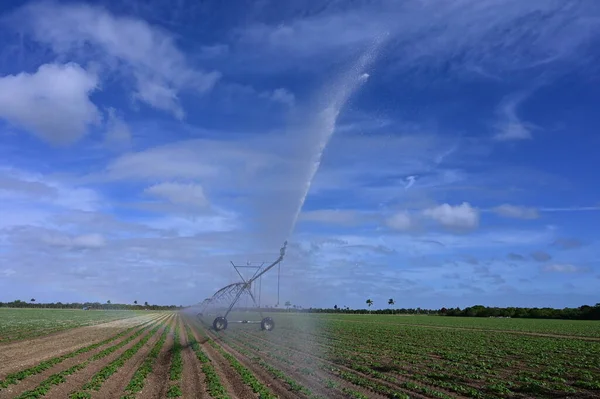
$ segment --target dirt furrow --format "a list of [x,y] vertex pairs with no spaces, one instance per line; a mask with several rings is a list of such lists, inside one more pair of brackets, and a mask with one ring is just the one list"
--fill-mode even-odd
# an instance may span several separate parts
[[[270,356],[271,352],[267,348],[259,351],[246,345],[246,342],[238,337],[231,337],[225,342],[233,351],[242,353],[233,346],[239,345],[247,354],[241,354],[247,358],[249,354],[252,357],[257,357],[269,365],[279,370],[292,379],[308,389],[315,395],[330,399],[340,399],[347,398],[348,394],[344,392],[344,389],[350,389],[371,398],[385,398],[385,396],[380,395],[361,387],[352,384],[330,373],[326,373],[316,367],[313,363],[309,364],[303,359],[296,356],[287,354],[289,363],[285,363]],[[248,359],[258,367],[265,369],[253,359]],[[302,370],[310,370],[310,375],[303,374]],[[225,345],[225,350],[229,350]],[[331,386],[332,382],[336,386]],[[228,345],[230,341],[232,345]],[[265,350],[269,352],[265,354]]]
[[169,369],[171,362],[175,330],[177,323],[178,316],[174,316],[170,322],[170,331],[158,357],[153,366],[153,370],[148,377],[143,389],[137,396],[138,398],[151,399],[165,398],[169,385]]
[[[85,368],[69,376],[65,376],[65,382],[52,387],[46,396],[53,398],[68,398],[70,393],[79,389],[95,374],[109,363],[121,356],[124,352],[133,346],[151,332],[148,330],[111,354],[97,361],[92,362]],[[160,323],[159,319],[154,323]]]
[[118,398],[124,394],[125,387],[128,385],[135,372],[147,356],[152,348],[160,338],[161,335],[166,327],[168,320],[164,320],[162,325],[154,334],[139,350],[134,356],[130,359],[103,383],[99,391],[93,391],[91,398]]
[[[306,396],[298,392],[293,392],[289,390],[288,386],[285,382],[275,378],[267,371],[263,368],[255,364],[241,354],[224,345],[218,336],[208,331],[197,319],[190,319],[190,323],[194,326],[194,332],[199,342],[204,341],[204,336],[199,336],[198,331],[202,331],[207,334],[224,349],[238,359],[242,365],[251,371],[260,382],[271,390],[280,398],[301,398]],[[206,343],[203,346],[207,346],[214,350],[211,346]]]
[[14,398],[22,393],[35,388],[43,381],[52,375],[68,369],[78,364],[119,343],[127,339],[136,333],[142,327],[141,325],[137,328],[135,328],[127,334],[113,341],[107,343],[94,349],[67,359],[38,374],[30,376],[19,382],[4,389],[0,390],[0,399]]
[[151,314],[132,318],[119,320],[92,326],[71,329],[49,336],[45,336],[25,341],[4,344],[0,345],[0,380],[5,378],[9,374],[36,365],[42,361],[72,352],[96,342],[100,342],[128,328],[162,316],[161,314]]
[[188,338],[186,328],[186,323],[181,316],[180,319],[180,338],[183,348],[182,357],[183,355],[183,365],[182,388],[183,398],[208,398],[209,396],[206,390],[206,385],[204,379],[204,374],[202,371],[202,366],[195,353]]
[[[217,352],[217,350],[210,346],[207,341],[201,339],[196,330],[198,327],[195,323],[188,319],[192,331],[203,351],[211,361],[214,368],[229,396],[234,399],[237,398],[241,399],[256,398],[258,395],[254,393],[250,387],[245,384],[237,372],[222,355]],[[271,384],[264,384],[268,386]]]

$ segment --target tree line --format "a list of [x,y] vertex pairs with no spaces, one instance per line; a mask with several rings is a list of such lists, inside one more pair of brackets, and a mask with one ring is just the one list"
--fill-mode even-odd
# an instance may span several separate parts
[[[338,306],[336,305],[332,308],[304,308],[300,306],[292,306],[288,301],[286,304],[287,311],[306,313],[333,313],[356,314],[402,314],[452,316],[467,317],[493,317],[516,318],[551,319],[592,320],[600,320],[600,302],[593,306],[585,305],[575,308],[568,308],[559,309],[546,307],[542,308],[535,307],[531,308],[523,307],[488,307],[481,305],[476,305],[462,309],[457,307],[453,308],[429,309],[415,308],[392,308],[373,310],[369,310],[373,303],[372,299],[367,301],[369,308],[363,309],[353,309],[347,306]],[[264,308],[260,310],[267,312],[270,311],[274,312],[281,311],[281,309],[273,308]],[[390,298],[387,305],[392,306],[396,303]]]
[[146,302],[142,305],[137,303],[135,300],[133,304],[125,304],[111,303],[110,299],[106,303],[94,302],[87,302],[81,303],[77,302],[67,303],[58,302],[52,303],[38,303],[33,297],[29,302],[20,300],[15,300],[11,302],[0,302],[0,307],[13,308],[38,308],[61,309],[75,309],[98,310],[174,310],[181,309],[183,306],[171,305],[156,305]]
[[542,308],[533,308],[511,307],[502,308],[498,307],[489,307],[478,305],[462,309],[458,308],[440,309],[439,313],[442,315],[451,316],[474,317],[499,317],[522,318],[549,319],[557,319],[600,320],[600,302],[593,306],[585,305],[575,308],[568,308],[558,309],[546,307]]

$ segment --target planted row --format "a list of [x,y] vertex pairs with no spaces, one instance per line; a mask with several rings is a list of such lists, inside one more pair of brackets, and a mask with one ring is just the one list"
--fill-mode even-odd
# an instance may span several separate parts
[[224,356],[228,361],[232,367],[236,370],[241,377],[245,384],[251,387],[254,392],[258,394],[262,398],[276,399],[277,397],[257,379],[252,372],[245,367],[233,356],[227,352],[221,347],[212,340],[208,338],[208,343]]
[[124,331],[100,342],[90,345],[69,353],[43,361],[35,366],[7,375],[5,379],[0,382],[0,390],[18,382],[26,378],[40,373],[65,360],[93,350],[120,338],[128,334],[137,327],[132,327]]
[[52,387],[63,383],[66,381],[66,377],[75,373],[85,368],[92,362],[100,359],[117,350],[138,337],[147,330],[150,326],[142,328],[134,334],[121,342],[108,348],[101,352],[80,363],[60,372],[53,374],[43,381],[35,388],[32,390],[27,391],[18,396],[18,399],[31,399],[43,397],[49,392]]
[[152,371],[152,367],[162,348],[166,340],[168,334],[170,330],[168,325],[163,332],[159,340],[152,349],[142,364],[136,371],[125,389],[125,395],[120,399],[133,399],[138,392],[142,391],[145,380]]
[[182,348],[180,340],[180,328],[177,323],[175,330],[174,343],[173,349],[172,360],[169,372],[169,378],[171,382],[175,382],[170,385],[167,393],[167,397],[171,398],[178,397],[182,396],[182,392],[178,381],[181,380],[182,373],[183,367],[182,353]]
[[116,359],[103,368],[94,375],[88,383],[84,384],[80,390],[73,392],[69,395],[69,399],[78,399],[90,397],[92,395],[89,391],[94,390],[98,391],[106,380],[125,364],[125,362],[135,355],[148,341],[156,332],[160,326],[155,326],[150,332],[134,345],[128,349]]
[[189,342],[196,356],[203,366],[201,368],[205,376],[205,380],[208,392],[213,399],[229,399],[226,390],[222,384],[219,377],[214,368],[210,360],[202,350],[189,326],[186,325],[186,330]]

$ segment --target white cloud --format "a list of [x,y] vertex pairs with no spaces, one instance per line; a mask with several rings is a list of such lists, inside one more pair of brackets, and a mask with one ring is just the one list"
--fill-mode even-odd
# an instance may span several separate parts
[[407,230],[414,226],[410,216],[407,212],[398,212],[387,219],[386,224],[391,228],[395,230]]
[[191,142],[177,143],[154,148],[145,151],[126,154],[111,162],[107,168],[107,177],[114,180],[127,179],[154,179],[199,178],[216,175],[219,169],[216,163],[211,164],[201,156],[202,147],[199,142],[189,141]]
[[417,176],[408,176],[406,179],[407,182],[405,186],[405,189],[408,189],[413,186],[416,181]]
[[558,264],[552,264],[545,266],[544,266],[542,270],[546,272],[565,273],[576,273],[586,271],[586,269],[584,268],[579,267],[572,264],[562,264],[556,263]]
[[99,111],[89,98],[90,93],[98,88],[98,79],[96,75],[86,71],[77,64],[71,63],[65,65],[53,64],[42,65],[34,74],[24,73],[0,77],[0,116],[12,123],[28,130],[32,133],[49,142],[59,144],[69,144],[76,141],[86,134],[89,125],[98,123],[100,119]]
[[0,270],[0,275],[4,276],[5,277],[9,277],[12,275],[16,274],[16,272],[14,269],[8,268],[6,269],[4,269]]
[[47,233],[42,236],[42,241],[50,245],[54,246],[78,249],[79,248],[97,248],[102,247],[106,244],[103,236],[99,234],[89,234],[76,236],[72,236],[57,234]]
[[167,200],[174,204],[179,204],[188,205],[199,207],[205,207],[209,205],[209,202],[202,187],[198,184],[166,183],[162,183],[151,186],[145,189],[144,192]]
[[531,131],[536,127],[532,124],[521,120],[518,116],[516,111],[518,106],[525,100],[530,93],[523,93],[507,99],[500,105],[497,112],[498,112],[500,120],[496,126],[497,133],[494,135],[494,139],[500,141],[523,140],[532,138]]
[[199,71],[190,66],[184,54],[176,47],[174,38],[164,31],[139,19],[112,15],[103,8],[82,4],[70,4],[47,2],[38,2],[24,7],[15,14],[14,23],[31,32],[37,41],[48,44],[58,55],[68,55],[85,59],[92,57],[108,68],[115,69],[134,78],[137,87],[134,97],[158,109],[169,111],[180,119],[184,114],[177,97],[180,91],[187,90],[203,93],[211,89],[220,77],[220,73]]
[[468,229],[477,227],[479,223],[479,213],[477,209],[472,207],[469,203],[464,202],[460,205],[452,206],[448,204],[444,204],[424,210],[423,215],[429,217],[446,227],[451,228]]
[[259,96],[270,100],[276,102],[283,104],[289,107],[293,106],[295,102],[295,95],[288,90],[284,88],[279,88],[269,92],[262,92]]
[[522,219],[534,219],[539,218],[539,214],[536,208],[520,206],[513,205],[507,204],[503,204],[492,209],[493,212],[501,216],[509,218]]

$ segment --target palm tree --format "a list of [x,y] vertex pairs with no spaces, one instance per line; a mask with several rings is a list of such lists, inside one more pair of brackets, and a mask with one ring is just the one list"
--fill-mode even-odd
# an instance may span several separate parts
[[291,303],[289,300],[285,302],[284,306],[289,310],[290,305],[291,307]]
[[388,301],[388,305],[393,306],[395,303],[394,299],[392,298],[391,297]]
[[366,305],[367,304],[369,308],[369,313],[370,311],[371,313],[370,308],[373,304],[373,301],[371,299],[367,299],[366,301]]
[[30,300],[32,303],[36,301],[35,298],[31,298],[31,300]]
[[138,301],[137,303],[137,300],[134,300],[134,304],[137,305]]
[[148,307],[149,305],[147,301],[145,301],[144,304],[144,306]]
[[107,304],[111,304],[111,301],[109,300],[107,300]]

